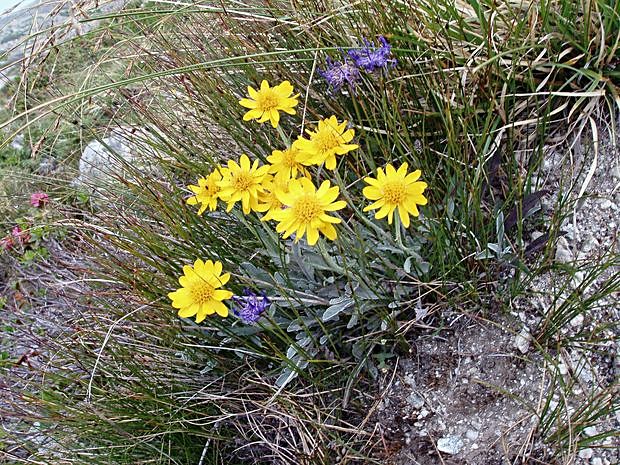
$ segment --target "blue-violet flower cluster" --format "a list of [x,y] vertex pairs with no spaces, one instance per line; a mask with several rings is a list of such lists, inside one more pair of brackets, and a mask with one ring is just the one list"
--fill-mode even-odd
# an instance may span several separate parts
[[395,66],[397,60],[390,58],[391,52],[391,46],[383,36],[379,36],[380,47],[374,47],[372,43],[365,38],[363,39],[364,43],[364,47],[356,50],[349,50],[348,54],[354,62],[356,66],[368,72],[372,72],[376,70],[386,68],[388,65]]
[[233,313],[241,319],[245,324],[254,324],[259,320],[261,315],[271,303],[264,291],[259,294],[257,294],[246,288],[243,292],[244,297],[236,296],[232,298],[236,305],[233,309]]
[[343,86],[346,83],[350,89],[354,89],[360,77],[360,70],[368,72],[373,72],[380,69],[387,69],[388,66],[395,66],[397,62],[391,55],[391,46],[383,36],[379,36],[379,42],[380,46],[375,46],[365,38],[363,39],[364,47],[357,49],[349,50],[347,55],[343,55],[343,61],[334,61],[328,57],[325,70],[319,70],[320,75],[326,80],[332,93],[338,92]]
[[351,63],[345,56],[343,61],[334,61],[329,57],[327,57],[327,66],[325,70],[319,70],[319,74],[324,77],[328,84],[332,93],[335,93],[339,91],[346,82],[350,88],[354,88],[360,76],[359,68],[353,63]]

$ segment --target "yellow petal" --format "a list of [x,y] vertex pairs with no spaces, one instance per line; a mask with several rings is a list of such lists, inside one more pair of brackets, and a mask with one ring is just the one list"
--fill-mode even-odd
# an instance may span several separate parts
[[367,186],[362,191],[364,196],[370,200],[377,200],[383,197],[383,195],[381,191],[378,187],[374,186]]
[[319,233],[317,229],[313,228],[308,228],[307,235],[308,244],[312,246],[313,245],[315,245],[318,240],[319,236]]
[[257,108],[257,103],[255,100],[251,100],[246,98],[242,98],[244,99],[239,100],[239,104],[244,107],[247,108],[253,109]]
[[178,315],[183,318],[187,318],[192,316],[196,314],[197,313],[199,309],[199,305],[196,303],[194,303],[189,306],[181,309],[179,310]]
[[218,289],[216,290],[215,290],[213,295],[213,299],[219,301],[229,299],[233,296],[233,292],[226,290]]
[[227,317],[229,312],[228,308],[222,303],[218,301],[213,301],[211,307],[211,308],[215,310],[215,312],[222,317]]
[[409,215],[406,208],[399,206],[398,209],[399,216],[404,227],[408,228],[410,224]]

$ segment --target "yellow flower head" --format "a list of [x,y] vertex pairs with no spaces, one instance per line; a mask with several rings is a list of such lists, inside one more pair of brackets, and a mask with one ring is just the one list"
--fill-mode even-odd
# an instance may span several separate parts
[[363,180],[368,184],[363,190],[363,195],[370,200],[376,201],[363,209],[366,211],[378,209],[374,217],[378,219],[388,216],[388,224],[392,223],[394,211],[397,207],[402,224],[406,227],[410,226],[409,214],[419,216],[417,205],[427,205],[427,199],[422,195],[428,183],[417,181],[421,175],[421,171],[417,170],[407,175],[408,163],[403,163],[397,171],[390,163],[386,167],[385,174],[382,168],[378,169],[376,178],[367,177]]
[[187,186],[195,195],[187,199],[187,204],[192,205],[201,204],[198,213],[200,215],[208,208],[213,212],[217,207],[217,203],[221,188],[217,184],[222,178],[219,165],[208,177],[198,179],[198,186],[194,185]]
[[330,187],[330,182],[326,180],[321,185],[318,190],[307,177],[289,181],[289,193],[276,189],[276,196],[286,208],[274,212],[272,216],[279,223],[276,228],[276,232],[284,232],[283,238],[289,237],[292,233],[296,234],[295,243],[306,233],[309,246],[317,242],[320,232],[331,240],[335,240],[338,235],[333,225],[342,222],[339,218],[331,217],[325,212],[338,211],[346,206],[345,201],[335,201],[339,194],[338,186]]
[[279,110],[294,116],[295,112],[294,107],[298,105],[297,94],[292,96],[293,88],[289,81],[285,81],[278,85],[270,87],[267,81],[263,80],[258,91],[248,85],[248,93],[250,98],[244,98],[239,101],[241,106],[251,109],[242,117],[245,122],[256,118],[260,124],[270,120],[273,127],[277,127],[280,119]]
[[303,163],[308,155],[301,151],[299,147],[299,141],[297,140],[292,145],[292,146],[283,151],[277,150],[273,150],[271,155],[266,159],[271,163],[270,172],[287,179],[296,178],[299,171],[304,176],[308,176],[308,171],[304,168]]
[[221,189],[220,194],[220,198],[228,203],[226,211],[230,211],[236,202],[241,201],[243,213],[248,214],[252,211],[257,211],[259,193],[263,191],[262,183],[269,169],[268,164],[259,168],[257,159],[251,166],[249,158],[245,155],[241,155],[239,164],[229,159],[227,167],[222,169],[222,180],[216,183]]
[[228,309],[221,300],[230,299],[234,293],[228,290],[218,289],[229,281],[230,277],[229,273],[222,274],[222,263],[218,261],[214,262],[197,259],[193,266],[187,265],[183,267],[184,275],[179,278],[181,288],[168,294],[174,308],[179,309],[178,313],[179,317],[187,318],[195,315],[197,324],[202,321],[209,315],[216,313],[225,318],[228,314]]
[[288,186],[290,179],[283,176],[276,175],[276,176],[270,176],[263,181],[264,192],[259,195],[260,206],[256,211],[267,212],[261,219],[261,221],[268,221],[274,219],[274,214],[281,210],[283,206],[282,202],[278,199],[276,192],[279,190],[284,193],[288,193]]
[[346,119],[340,124],[335,116],[331,116],[330,118],[319,121],[317,131],[307,131],[311,139],[300,138],[297,142],[299,149],[307,155],[307,159],[303,161],[305,165],[318,165],[325,163],[326,170],[334,170],[336,167],[336,159],[335,155],[342,155],[360,147],[355,144],[347,144],[354,138],[354,129],[346,129],[347,123]]

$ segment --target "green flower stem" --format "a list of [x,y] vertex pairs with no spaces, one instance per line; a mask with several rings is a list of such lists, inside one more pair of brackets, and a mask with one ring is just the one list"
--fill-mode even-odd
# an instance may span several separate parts
[[335,272],[341,275],[345,276],[346,272],[341,266],[337,264],[329,254],[325,246],[325,241],[321,238],[318,239],[317,245],[322,257],[325,261],[328,266]]
[[289,147],[291,144],[290,140],[286,134],[285,135],[284,131],[279,123],[276,129],[279,135],[283,142],[285,146],[285,147]]
[[396,242],[402,250],[407,250],[402,241],[401,232],[401,222],[400,217],[398,213],[396,213],[395,216],[395,238]]

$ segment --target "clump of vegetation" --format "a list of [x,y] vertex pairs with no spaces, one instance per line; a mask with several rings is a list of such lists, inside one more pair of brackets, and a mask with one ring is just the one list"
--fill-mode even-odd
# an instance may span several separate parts
[[[94,463],[384,463],[390,459],[371,423],[379,381],[395,358],[408,355],[416,336],[443,322],[444,311],[482,307],[486,319],[499,321],[511,299],[523,293],[522,280],[547,269],[564,209],[545,217],[533,208],[543,195],[535,179],[547,140],[579,132],[602,105],[613,114],[619,77],[615,69],[620,28],[619,11],[604,2],[548,2],[540,5],[505,2],[418,2],[335,4],[323,2],[195,5],[168,9],[154,4],[105,15],[106,26],[90,34],[114,42],[95,67],[131,65],[109,82],[96,80],[35,110],[53,111],[64,125],[86,104],[100,106],[110,124],[157,168],[148,171],[119,157],[125,168],[115,181],[99,185],[90,210],[64,219],[90,266],[75,267],[77,312],[69,316],[72,333],[50,343],[50,353],[59,352],[45,364],[48,375],[18,408],[53,444],[26,446],[31,456]],[[588,444],[570,441],[570,430],[546,404],[541,415],[541,438],[564,449]],[[569,302],[541,326],[537,347],[545,355],[555,332],[580,310]],[[618,408],[604,391],[595,397],[604,400],[576,415],[581,427]],[[536,244],[529,240],[532,223],[543,224],[550,232]],[[618,281],[611,279],[599,297],[616,292]],[[77,123],[90,129],[99,124],[81,119]],[[26,105],[20,119],[34,113]]]

